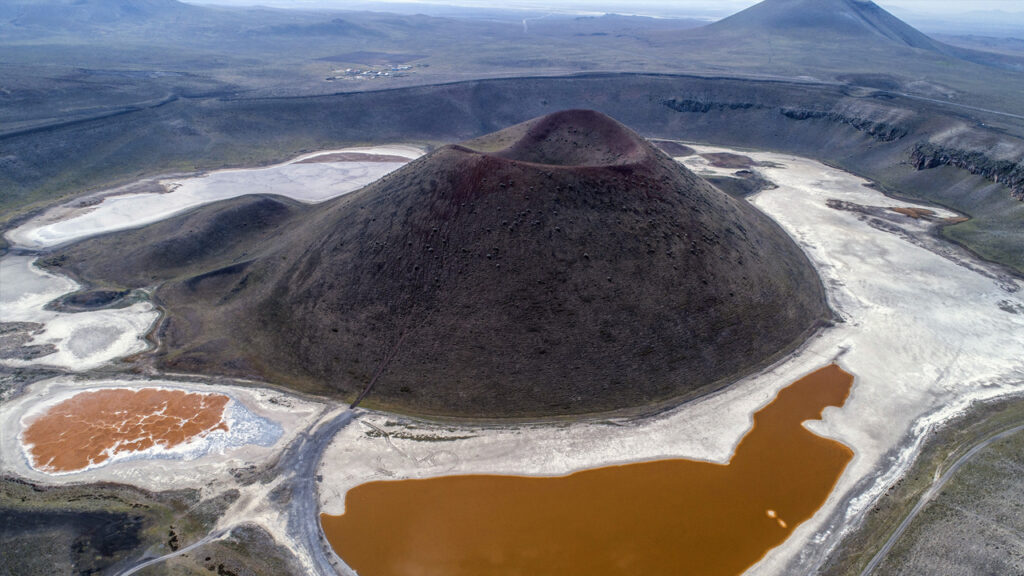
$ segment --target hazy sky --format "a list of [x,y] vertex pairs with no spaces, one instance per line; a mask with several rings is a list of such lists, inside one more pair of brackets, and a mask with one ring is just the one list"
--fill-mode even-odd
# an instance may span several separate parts
[[[527,0],[373,0],[379,2],[388,2],[412,4],[438,4],[501,8],[516,8],[550,10],[576,10],[611,11],[660,15],[685,13],[689,11],[702,12],[708,11],[730,13],[755,4],[755,0]],[[944,15],[986,10],[999,10],[1024,13],[1024,0],[875,0],[878,5],[896,12],[914,12],[923,14]],[[352,0],[187,0],[194,3],[238,5],[269,5],[281,7],[332,7],[342,9],[353,4]]]

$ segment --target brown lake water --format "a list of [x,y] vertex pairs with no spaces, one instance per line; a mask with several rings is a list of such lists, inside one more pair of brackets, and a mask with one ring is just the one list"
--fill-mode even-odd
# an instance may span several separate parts
[[854,453],[847,446],[815,435],[800,424],[820,417],[824,407],[844,405],[854,378],[836,365],[829,365],[791,384],[754,415],[754,426],[742,439],[728,465],[681,459],[653,461],[586,470],[559,477],[530,477],[471,475],[414,480],[369,482],[348,491],[343,516],[320,516],[327,538],[339,556],[362,576],[601,575],[735,575],[743,572],[781,542],[824,503]]
[[218,394],[193,393],[180,390],[149,388],[137,390],[117,388],[82,392],[53,406],[45,413],[28,424],[22,435],[22,442],[28,447],[36,468],[49,472],[72,472],[106,461],[114,454],[143,451],[158,445],[164,448],[172,448],[215,430],[228,430],[223,420],[223,413],[229,397]]

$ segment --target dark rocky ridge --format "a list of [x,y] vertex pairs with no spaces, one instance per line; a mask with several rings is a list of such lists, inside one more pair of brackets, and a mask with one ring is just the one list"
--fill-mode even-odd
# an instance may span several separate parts
[[[835,125],[846,125],[878,142],[888,143],[899,141],[920,128],[921,122],[918,115],[907,110],[893,109],[886,110],[877,104],[854,107],[831,104],[819,104],[815,107],[790,107],[751,102],[686,99],[673,98],[662,101],[663,105],[677,112],[704,114],[754,111],[780,114],[789,120],[802,121],[816,120]],[[919,142],[908,149],[904,160],[919,171],[945,166],[956,168],[982,177],[991,182],[1005,186],[1014,199],[1024,201],[1024,163],[1017,159],[995,159],[989,151],[996,147],[989,145],[982,149],[968,149],[943,143]],[[965,141],[970,143],[977,138],[972,135]]]
[[[905,127],[855,115],[850,115],[835,110],[779,107],[778,112],[787,118],[799,121],[813,119],[824,119],[830,122],[846,124],[861,132],[866,133],[877,141],[888,142],[905,137],[908,131]],[[774,110],[774,107],[752,102],[722,102],[688,99],[673,99],[664,100],[663,104],[674,111],[701,113],[758,110]]]
[[950,166],[968,171],[972,174],[979,175],[990,181],[1002,184],[1010,189],[1012,197],[1024,202],[1024,163],[1007,160],[996,160],[982,152],[938,145],[928,142],[916,144],[911,155],[911,162],[917,170],[925,170],[945,166]]
[[[1024,257],[1019,249],[1024,203],[1012,199],[1008,187],[952,165],[917,171],[911,161],[914,145],[926,141],[984,155],[1024,162],[1024,122],[1009,116],[959,110],[936,102],[923,102],[885,91],[803,83],[642,74],[592,74],[573,77],[500,79],[325,97],[209,101],[198,107],[182,100],[140,114],[0,139],[0,159],[15,158],[0,171],[0,182],[9,198],[19,198],[29,187],[58,187],[65,171],[75,171],[74,189],[88,189],[99,181],[122,183],[181,163],[198,162],[203,170],[238,164],[238,157],[252,158],[244,164],[275,161],[315,149],[336,148],[369,138],[374,142],[464,140],[559,109],[587,107],[609,114],[648,137],[786,152],[818,159],[872,180],[893,193],[926,199],[971,215],[973,221],[943,228],[944,235],[968,246],[980,255],[1024,274]],[[837,116],[886,124],[908,132],[904,138],[882,142],[847,122],[834,120]],[[709,107],[706,112],[674,110],[663,103],[671,100],[738,104],[736,108]],[[797,120],[780,113],[784,108],[828,112],[824,117]],[[188,137],[169,129],[181,118],[194,129]],[[253,142],[269,143],[279,157],[253,152]],[[123,143],[113,150],[105,145],[113,140]],[[260,118],[259,122],[239,122],[237,118]]]
[[901,139],[907,135],[907,128],[899,125],[892,125],[885,122],[854,116],[848,116],[840,112],[831,111],[785,108],[779,111],[788,118],[795,120],[824,119],[833,122],[847,124],[859,131],[866,133],[874,139],[883,142],[888,142]]
[[[368,398],[379,406],[420,413],[466,416],[537,416],[613,410],[702,394],[791,349],[829,315],[816,274],[796,245],[773,222],[748,205],[719,192],[618,123],[596,112],[572,111],[550,115],[464,144],[444,147],[363,190],[315,208],[275,237],[256,237],[229,262],[220,257],[177,277],[157,292],[171,314],[164,328],[163,364],[172,369],[258,376],[308,389],[330,389],[352,398],[386,365]],[[95,270],[114,270],[88,258],[104,258],[91,242],[119,242],[114,235],[70,248],[68,261],[86,260],[78,267],[87,277]]]

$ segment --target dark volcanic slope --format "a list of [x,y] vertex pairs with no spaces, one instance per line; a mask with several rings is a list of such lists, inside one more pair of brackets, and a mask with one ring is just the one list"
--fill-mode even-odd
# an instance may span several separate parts
[[946,46],[930,38],[891,14],[871,1],[855,0],[766,0],[707,27],[715,32],[770,33],[780,35],[831,34],[843,37],[854,37],[866,42],[881,41],[937,52],[945,52]]
[[229,266],[220,258],[214,270],[197,267],[159,291],[171,314],[165,329],[165,365],[176,369],[250,374],[307,388],[324,385],[354,398],[382,365],[387,365],[368,398],[378,405],[421,413],[482,416],[552,415],[616,409],[701,393],[791,348],[828,314],[817,278],[801,251],[775,224],[746,204],[717,191],[620,124],[594,111],[569,111],[546,116],[461,145],[444,147],[369,187],[318,208],[270,240],[255,241]]

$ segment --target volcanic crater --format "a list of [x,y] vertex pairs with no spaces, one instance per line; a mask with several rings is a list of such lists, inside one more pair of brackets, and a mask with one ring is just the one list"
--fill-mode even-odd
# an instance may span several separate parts
[[[409,413],[469,417],[536,417],[645,407],[704,394],[790,351],[830,316],[819,279],[805,256],[779,226],[745,202],[722,193],[621,124],[595,111],[573,110],[551,114],[457,145],[444,146],[361,190],[317,206],[274,210],[274,222],[237,229],[213,251],[202,239],[225,238],[214,223],[278,206],[263,196],[202,208],[163,224],[85,241],[57,255],[85,278],[128,288],[144,279],[163,282],[156,295],[168,311],[157,354],[165,368],[258,377],[304,389],[356,397],[373,383],[366,400],[376,406]],[[193,251],[165,264],[154,254],[170,245]],[[119,271],[116,261],[146,263],[146,270]]]

